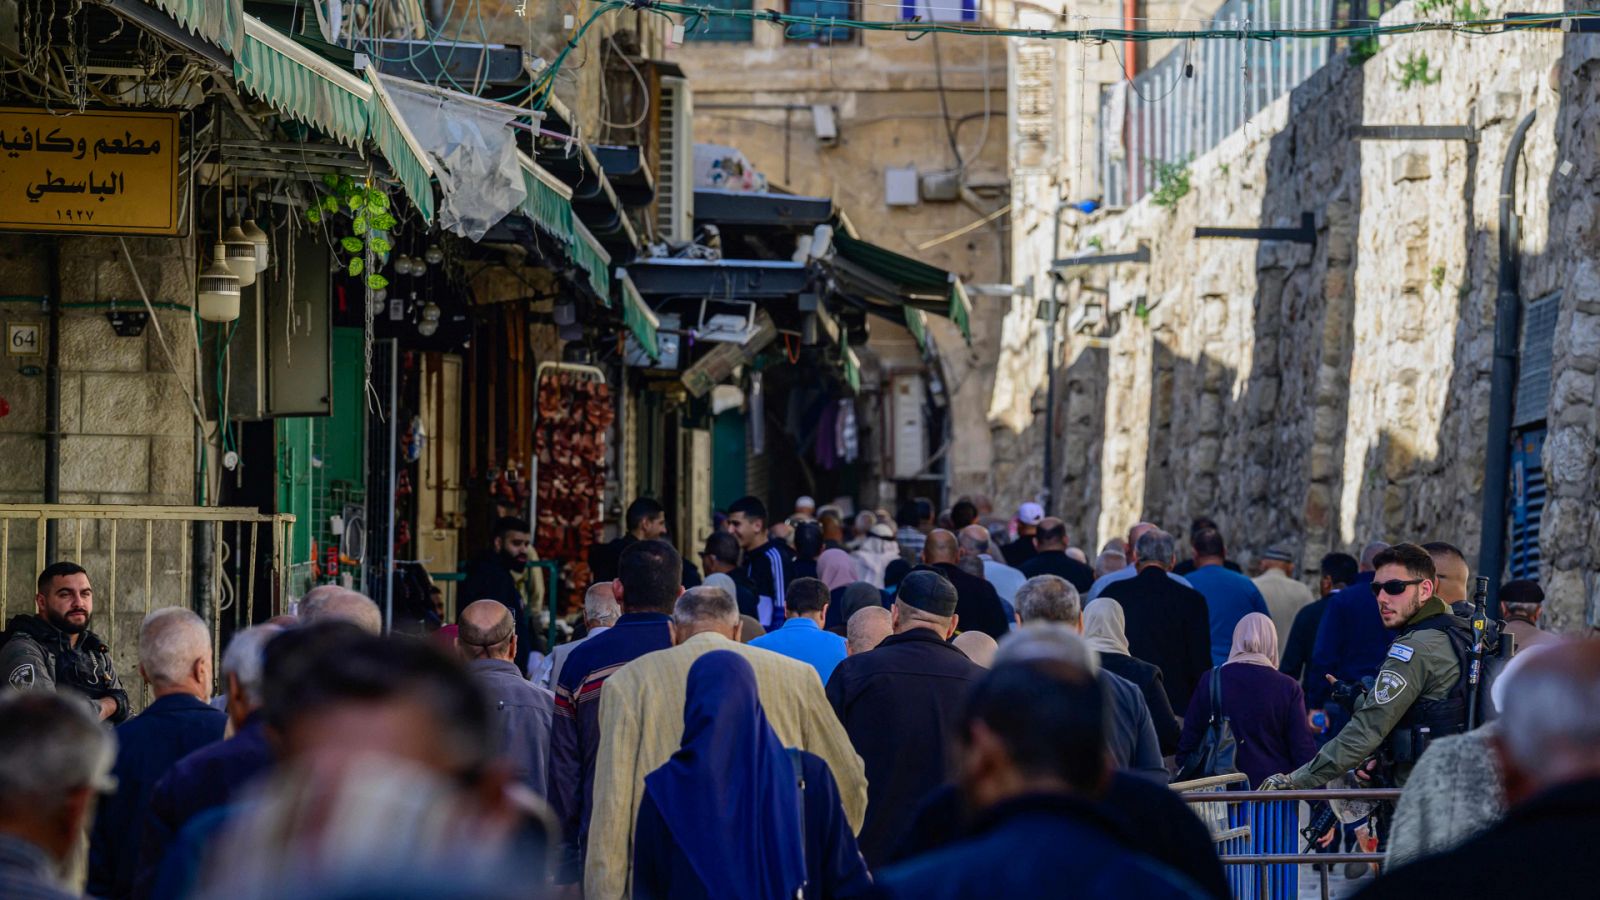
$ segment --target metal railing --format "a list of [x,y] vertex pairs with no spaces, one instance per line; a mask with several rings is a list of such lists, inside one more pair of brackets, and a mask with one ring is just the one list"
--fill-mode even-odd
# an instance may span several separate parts
[[1245,775],[1238,774],[1171,785],[1209,827],[1229,880],[1231,895],[1238,900],[1293,900],[1299,895],[1299,865],[1316,863],[1322,899],[1330,896],[1328,865],[1354,863],[1383,864],[1384,853],[1307,853],[1300,847],[1301,804],[1332,800],[1395,801],[1401,795],[1398,789],[1350,789],[1271,791],[1230,790],[1232,786],[1247,782]]
[[[86,569],[96,593],[92,627],[109,643],[116,669],[135,709],[143,706],[137,673],[137,632],[143,617],[156,608],[181,605],[206,615],[212,632],[214,672],[219,670],[224,618],[233,628],[247,624],[283,612],[288,594],[288,567],[284,547],[293,515],[261,513],[251,508],[124,505],[0,504],[0,611],[8,622],[11,615],[35,612],[36,576],[49,563],[47,533],[55,527],[57,559],[73,561]],[[197,560],[193,547],[197,539],[208,553]],[[202,580],[194,579],[197,564]]]
[[[1305,39],[1264,41],[1211,39],[1181,42],[1167,56],[1130,80],[1103,87],[1100,100],[1100,167],[1106,207],[1126,207],[1159,187],[1158,166],[1182,166],[1216,146],[1274,100],[1296,87],[1325,64],[1330,54],[1330,41]],[[1228,0],[1209,22],[1211,29],[1260,29],[1327,26],[1332,20],[1335,0]]]

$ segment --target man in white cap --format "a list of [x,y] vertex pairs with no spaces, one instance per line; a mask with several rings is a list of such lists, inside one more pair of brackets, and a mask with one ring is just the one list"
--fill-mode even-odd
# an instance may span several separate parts
[[1017,537],[1001,549],[1007,565],[1018,569],[1037,552],[1034,539],[1038,526],[1045,516],[1042,506],[1034,502],[1024,502],[1019,506],[1016,519],[1017,523]]
[[794,507],[793,518],[800,520],[811,520],[815,518],[816,514],[816,501],[810,496],[802,495],[795,502]]

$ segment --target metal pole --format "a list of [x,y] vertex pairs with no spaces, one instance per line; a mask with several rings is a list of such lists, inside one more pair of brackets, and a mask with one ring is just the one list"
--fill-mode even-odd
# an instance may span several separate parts
[[[1046,333],[1045,386],[1046,390],[1045,423],[1043,442],[1043,490],[1042,505],[1047,515],[1053,515],[1054,457],[1053,445],[1055,408],[1055,359],[1056,329],[1059,307],[1060,278],[1052,272],[1047,275],[1050,280],[1050,292],[1046,307]],[[1070,206],[1069,201],[1063,197],[1054,208],[1051,256],[1052,261],[1060,252],[1060,238],[1063,214]]]
[[[60,353],[60,333],[63,325],[60,268],[60,238],[51,238],[46,243],[46,265],[48,270],[49,310],[45,389],[45,419],[44,502],[48,504],[60,503],[61,391]],[[46,522],[44,538],[46,560],[53,562],[58,558],[58,523],[52,518]]]
[[388,340],[389,348],[388,482],[386,546],[384,555],[385,573],[385,588],[384,605],[386,629],[392,629],[393,601],[396,580],[395,551],[396,502],[398,459],[398,434],[397,430],[398,406],[398,377],[399,369],[397,340]]
[[1530,110],[1512,133],[1503,165],[1499,205],[1499,255],[1489,418],[1486,441],[1479,571],[1490,578],[1487,607],[1494,610],[1504,566],[1507,499],[1509,484],[1512,416],[1517,373],[1521,307],[1519,285],[1518,226],[1515,208],[1517,168],[1526,136],[1537,114]]

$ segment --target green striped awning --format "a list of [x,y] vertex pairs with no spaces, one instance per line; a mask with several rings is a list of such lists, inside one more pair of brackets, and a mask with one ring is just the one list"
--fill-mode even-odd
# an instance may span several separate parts
[[658,338],[659,320],[645,301],[625,269],[619,268],[616,274],[619,283],[625,323],[636,340],[652,359],[659,359],[659,342]]
[[231,53],[243,42],[243,26],[245,17],[242,0],[148,0],[152,5],[166,12],[188,31]]
[[373,92],[367,83],[293,41],[286,35],[250,16],[244,16],[243,41],[235,51],[234,73],[237,84],[292,118],[313,126],[352,147],[360,148],[369,133],[369,110]]
[[854,237],[845,229],[836,229],[833,239],[834,262],[847,282],[854,288],[883,301],[898,303],[947,317],[959,328],[965,338],[970,342],[971,304],[961,280],[956,274]]
[[581,222],[574,217],[573,225],[579,239],[569,247],[569,256],[576,265],[588,272],[590,285],[596,292],[603,305],[611,307],[610,276],[611,256]]
[[926,350],[927,344],[927,336],[926,313],[915,307],[907,305],[903,307],[903,310],[907,328],[915,339],[919,349]]
[[948,317],[962,333],[970,345],[971,337],[970,321],[971,311],[971,303],[962,281],[959,277],[952,272],[949,277],[950,285],[949,311]]
[[434,214],[433,165],[395,108],[375,69],[369,67],[366,71],[368,84],[372,91],[370,122],[370,135],[425,222],[432,224]]
[[859,394],[861,386],[860,362],[854,351],[848,344],[843,344],[842,349],[842,358],[845,380],[853,392]]
[[526,155],[519,152],[519,160],[523,173],[526,196],[521,205],[521,210],[541,230],[566,245],[571,245],[576,239],[570,189]]

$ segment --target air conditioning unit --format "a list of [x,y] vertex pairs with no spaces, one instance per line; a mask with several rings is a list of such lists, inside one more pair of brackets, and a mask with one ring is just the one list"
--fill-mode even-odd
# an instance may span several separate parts
[[692,123],[692,95],[688,80],[680,77],[669,76],[660,78],[657,109],[659,126],[656,227],[658,238],[684,244],[693,238],[694,146]]
[[756,304],[744,301],[715,301],[718,307],[733,309],[725,311],[714,311],[709,308],[712,301],[702,299],[696,336],[698,340],[742,344],[749,340],[758,330],[756,320]]

